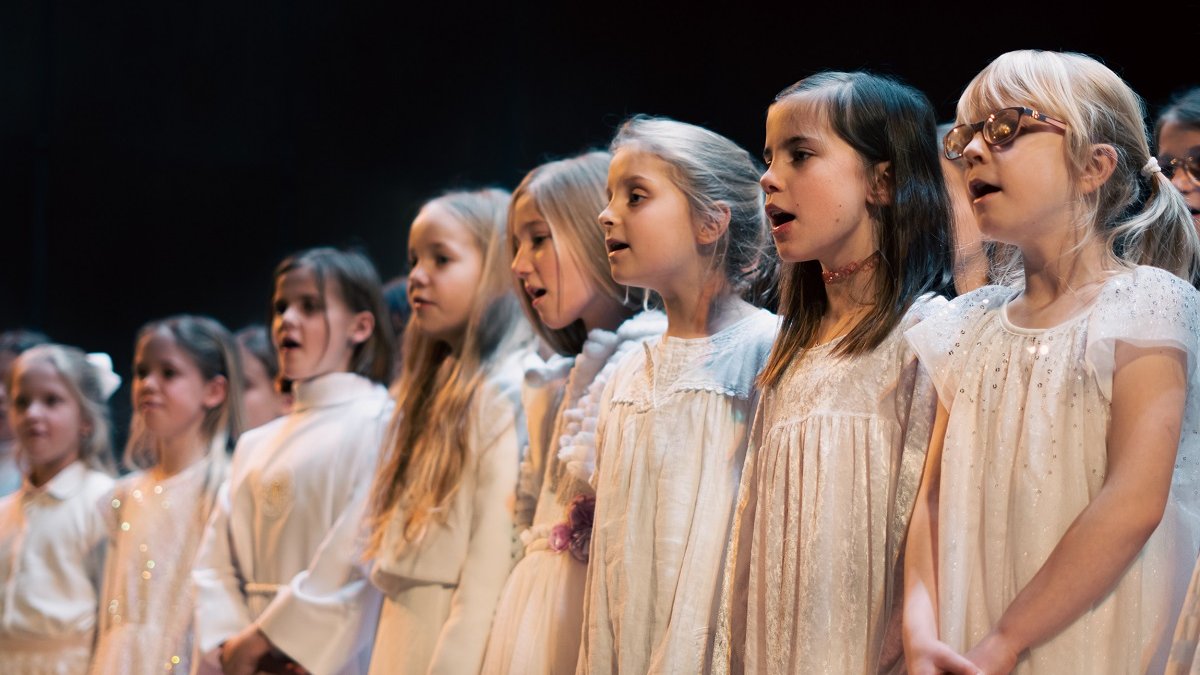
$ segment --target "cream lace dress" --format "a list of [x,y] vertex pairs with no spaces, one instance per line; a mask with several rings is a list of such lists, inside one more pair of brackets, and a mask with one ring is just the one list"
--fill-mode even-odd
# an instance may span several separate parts
[[841,338],[798,353],[778,386],[763,391],[739,497],[722,616],[722,634],[713,671],[760,673],[875,673],[896,665],[900,659],[899,623],[902,592],[898,564],[921,473],[937,403],[934,388],[902,334],[947,300],[928,296],[917,301],[883,343],[868,354],[841,357],[833,352]]
[[648,342],[622,362],[605,392],[597,431],[596,502],[585,598],[585,625],[577,673],[593,675],[613,673],[702,673],[711,661],[719,593],[738,484],[757,396],[755,381],[777,334],[778,317],[762,309],[708,338],[686,339],[667,337]]

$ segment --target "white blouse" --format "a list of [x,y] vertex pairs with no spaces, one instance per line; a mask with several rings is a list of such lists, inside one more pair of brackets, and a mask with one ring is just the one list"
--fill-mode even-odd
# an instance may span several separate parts
[[757,395],[755,380],[766,361],[777,332],[778,318],[768,311],[760,310],[707,338],[685,339],[667,336],[644,343],[619,365],[605,392],[597,433],[596,500],[585,599],[585,624],[577,672],[582,675],[616,673],[700,673],[708,667],[712,654],[720,585],[736,495]]
[[75,461],[38,489],[26,481],[20,490],[0,500],[0,669],[0,673],[84,673],[91,654],[103,568],[106,531],[101,506],[113,485],[112,478]]
[[241,435],[225,489],[219,495],[192,575],[196,588],[196,639],[199,650],[211,664],[217,647],[253,622],[278,649],[314,674],[365,672],[380,599],[360,564],[360,527],[380,445],[392,407],[386,388],[356,374],[339,372],[296,384],[293,412]]

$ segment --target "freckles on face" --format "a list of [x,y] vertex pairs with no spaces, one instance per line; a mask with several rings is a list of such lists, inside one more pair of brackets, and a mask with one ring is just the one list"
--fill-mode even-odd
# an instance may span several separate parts
[[464,222],[454,213],[435,202],[426,206],[411,225],[409,240],[409,257],[410,269],[408,285],[409,299],[413,314],[413,328],[432,338],[453,343],[461,340],[482,280],[484,260],[483,246]]
[[622,284],[651,289],[662,293],[683,269],[703,264],[697,249],[696,229],[687,197],[674,182],[670,164],[652,154],[630,148],[622,148],[615,154],[610,166],[608,181],[610,201],[600,219],[606,230],[606,243],[610,267],[614,280]]

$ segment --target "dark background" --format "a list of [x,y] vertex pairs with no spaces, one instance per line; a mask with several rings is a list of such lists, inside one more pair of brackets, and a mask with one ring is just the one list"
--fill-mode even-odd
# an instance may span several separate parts
[[924,91],[946,121],[963,86],[996,55],[1014,48],[1076,50],[1098,57],[1125,78],[1155,110],[1173,92],[1195,82],[1190,58],[1200,11],[1177,3],[1127,3],[1111,14],[1090,5],[1041,2],[944,3],[936,7],[800,1],[773,8],[759,3],[725,2],[719,12],[694,3],[494,4],[474,7],[452,2],[356,4],[327,0],[80,2],[6,0],[0,12],[0,329],[30,326],[60,341],[112,353],[119,373],[128,380],[134,332],[147,320],[181,312],[211,314],[233,329],[265,317],[274,265],[289,252],[318,244],[359,245],[373,258],[385,279],[403,272],[407,225],[422,201],[449,187],[513,186],[539,162],[603,145],[624,116],[640,112],[672,116],[725,134],[759,155],[765,109],[777,91],[818,69],[866,69],[897,76]]

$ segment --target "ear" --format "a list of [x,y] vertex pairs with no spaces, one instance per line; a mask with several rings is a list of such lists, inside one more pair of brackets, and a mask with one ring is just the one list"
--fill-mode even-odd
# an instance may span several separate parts
[[893,201],[894,187],[894,177],[890,161],[883,161],[875,164],[871,169],[868,176],[869,184],[869,192],[867,198],[867,203],[876,206],[890,205]]
[[225,402],[228,392],[228,381],[226,377],[222,375],[217,375],[205,383],[202,399],[202,402],[205,408],[210,410],[218,407]]
[[712,216],[703,218],[696,230],[696,242],[703,246],[711,245],[721,240],[728,229],[731,219],[731,210],[726,203],[719,201],[714,204],[716,211]]
[[1116,151],[1111,144],[1093,144],[1092,152],[1083,168],[1080,178],[1080,189],[1083,194],[1090,194],[1104,185],[1114,172],[1118,161]]
[[354,315],[349,333],[349,339],[353,345],[361,344],[367,341],[373,333],[375,326],[375,317],[370,311],[361,311]]

